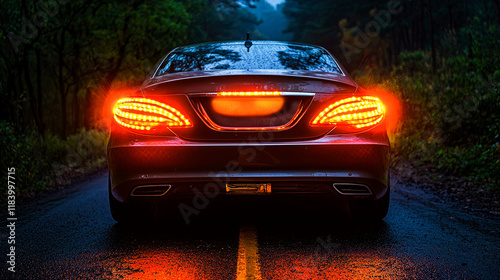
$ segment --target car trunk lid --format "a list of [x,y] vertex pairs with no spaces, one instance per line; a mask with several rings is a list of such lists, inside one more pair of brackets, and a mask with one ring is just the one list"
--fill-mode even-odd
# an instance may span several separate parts
[[266,132],[266,141],[281,140],[294,140],[318,138],[329,132],[333,127],[313,127],[309,125],[310,121],[332,96],[345,95],[351,95],[357,89],[350,79],[340,75],[335,79],[328,79],[305,73],[298,75],[265,75],[261,74],[203,75],[198,73],[188,79],[182,75],[143,84],[143,94],[158,101],[177,104],[176,108],[190,115],[193,124],[192,128],[170,128],[176,135],[187,140],[200,141],[239,141],[261,136]]

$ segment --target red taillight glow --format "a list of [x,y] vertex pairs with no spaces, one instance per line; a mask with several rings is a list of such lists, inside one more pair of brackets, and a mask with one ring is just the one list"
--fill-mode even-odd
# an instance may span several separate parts
[[247,91],[243,92],[219,92],[218,91],[217,96],[262,96],[280,96],[282,93],[278,91]]
[[117,101],[113,109],[114,117],[117,123],[123,126],[134,130],[145,131],[149,131],[154,130],[159,127],[187,127],[191,126],[191,122],[186,117],[173,107],[154,100],[142,98],[123,98]]
[[364,96],[360,97],[352,97],[340,100],[332,104],[319,113],[317,117],[311,122],[311,125],[345,125],[345,126],[357,129],[361,129],[376,125],[383,120],[385,111],[382,103],[379,98],[370,96]]
[[212,100],[213,109],[219,114],[230,116],[249,117],[272,115],[282,109],[284,102],[282,95],[282,92],[276,91],[243,91],[239,92],[218,92],[217,97]]
[[215,112],[222,115],[232,116],[247,117],[264,116],[273,114],[281,110],[283,106],[284,102],[283,97],[268,97],[264,98],[252,97],[241,98],[237,97],[229,97],[227,98],[214,98],[212,101],[212,106]]

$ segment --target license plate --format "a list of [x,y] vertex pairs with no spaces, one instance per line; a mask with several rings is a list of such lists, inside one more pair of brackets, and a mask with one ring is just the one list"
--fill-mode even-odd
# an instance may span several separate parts
[[271,193],[271,184],[269,183],[234,183],[230,184],[226,184],[226,194],[231,195],[266,195]]

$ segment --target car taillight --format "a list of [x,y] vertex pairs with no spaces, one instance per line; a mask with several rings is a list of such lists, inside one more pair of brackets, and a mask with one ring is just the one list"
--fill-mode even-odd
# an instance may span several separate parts
[[123,98],[117,101],[113,109],[114,118],[118,124],[125,127],[133,130],[146,132],[151,131],[155,131],[159,129],[171,127],[188,127],[192,126],[191,121],[173,107],[151,99],[141,98]]
[[318,114],[310,124],[314,126],[325,125],[336,125],[338,129],[353,132],[364,130],[374,126],[382,121],[384,117],[385,111],[384,107],[379,98],[370,96],[363,96],[361,97],[352,97],[340,100],[330,105]]

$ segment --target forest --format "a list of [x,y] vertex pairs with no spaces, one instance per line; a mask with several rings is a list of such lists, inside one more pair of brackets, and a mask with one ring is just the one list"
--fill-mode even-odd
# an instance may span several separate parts
[[391,0],[356,0],[346,1],[324,0],[287,0],[275,7],[263,0],[150,0],[104,1],[82,0],[6,0],[0,2],[0,93],[3,101],[0,122],[0,162],[3,170],[14,165],[23,175],[19,177],[23,195],[28,197],[34,193],[69,183],[75,177],[106,166],[105,153],[108,132],[102,117],[103,104],[112,90],[138,86],[159,59],[174,47],[203,42],[245,39],[247,31],[254,40],[285,40],[315,44],[324,47],[338,59],[361,86],[391,92],[400,102],[402,117],[391,136],[393,165],[408,162],[427,172],[455,177],[498,194],[500,188],[500,0],[469,1]]

